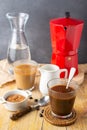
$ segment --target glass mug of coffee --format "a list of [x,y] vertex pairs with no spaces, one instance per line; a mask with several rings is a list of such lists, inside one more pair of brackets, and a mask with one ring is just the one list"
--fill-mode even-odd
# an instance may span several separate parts
[[71,116],[72,115],[72,111],[74,104],[76,96],[77,88],[78,90],[78,85],[75,81],[71,81],[68,88],[66,90],[67,81],[68,81],[67,79],[59,78],[59,79],[57,78],[55,79],[53,79],[49,81],[47,85],[48,87],[48,91],[50,99],[50,103],[52,114],[52,115],[57,117],[60,118],[67,118]]
[[18,89],[26,90],[30,90],[34,89],[34,85],[36,73],[38,64],[37,63],[37,62],[31,60],[29,61],[21,60],[14,63],[14,74],[17,86]]

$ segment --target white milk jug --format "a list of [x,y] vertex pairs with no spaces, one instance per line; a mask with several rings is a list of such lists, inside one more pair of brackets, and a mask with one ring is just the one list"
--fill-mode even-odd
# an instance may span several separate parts
[[39,70],[41,74],[39,86],[39,89],[42,94],[43,95],[47,95],[48,93],[47,85],[48,81],[54,78],[60,78],[60,76],[61,72],[65,72],[65,77],[63,78],[67,78],[68,74],[68,73],[67,69],[60,69],[57,65],[51,64],[45,64],[47,65],[43,65],[43,66],[39,68]]

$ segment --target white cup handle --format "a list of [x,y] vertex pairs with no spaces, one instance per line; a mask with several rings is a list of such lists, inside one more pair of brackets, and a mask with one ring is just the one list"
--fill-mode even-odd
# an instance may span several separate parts
[[2,104],[6,103],[6,102],[3,97],[0,97],[0,103]]
[[64,78],[67,78],[68,76],[68,70],[66,69],[60,69],[59,74],[59,75],[63,72],[65,72],[65,74]]
[[27,92],[28,97],[31,97],[32,96],[32,92],[28,90],[25,90],[26,94]]

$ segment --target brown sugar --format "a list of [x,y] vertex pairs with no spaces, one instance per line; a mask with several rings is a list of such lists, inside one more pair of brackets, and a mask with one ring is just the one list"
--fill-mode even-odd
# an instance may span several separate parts
[[14,94],[9,96],[6,98],[7,101],[12,102],[19,102],[24,100],[26,98],[22,95],[18,94]]

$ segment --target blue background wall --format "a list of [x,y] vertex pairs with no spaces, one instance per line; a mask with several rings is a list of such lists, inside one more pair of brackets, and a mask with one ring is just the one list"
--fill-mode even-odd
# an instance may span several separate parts
[[70,11],[72,17],[75,18],[84,20],[85,23],[83,31],[79,49],[79,63],[86,63],[87,61],[87,1],[85,0],[0,0],[0,59],[6,58],[7,52],[8,42],[11,32],[9,23],[5,16],[6,13],[9,12],[24,12],[29,13],[30,16],[28,22],[26,26],[26,34],[28,42],[30,47],[32,58],[34,60],[41,63],[50,63],[52,49],[51,51],[51,48],[50,32],[49,23],[50,19],[61,17],[63,17],[65,12],[68,11]]

